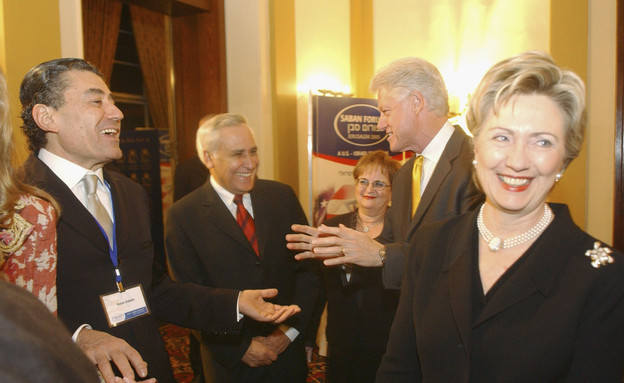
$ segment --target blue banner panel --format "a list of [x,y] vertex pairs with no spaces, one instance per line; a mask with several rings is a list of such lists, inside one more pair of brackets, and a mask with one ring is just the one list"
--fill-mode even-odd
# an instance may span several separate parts
[[[336,215],[347,213],[355,209],[355,181],[352,175],[353,169],[359,158],[371,151],[382,150],[389,152],[386,134],[378,129],[379,113],[376,100],[372,99],[316,96],[312,94],[312,164],[311,169],[312,175],[311,200],[312,224],[317,227],[326,219]],[[400,161],[403,157],[401,153],[389,153]]]

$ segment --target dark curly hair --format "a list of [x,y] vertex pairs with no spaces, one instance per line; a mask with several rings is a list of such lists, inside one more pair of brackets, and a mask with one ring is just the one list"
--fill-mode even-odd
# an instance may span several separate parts
[[38,152],[40,148],[44,147],[47,143],[46,132],[39,128],[33,118],[32,113],[33,107],[38,104],[46,105],[58,109],[64,105],[64,92],[70,84],[68,78],[63,74],[71,70],[82,71],[90,71],[102,77],[101,72],[94,66],[85,60],[76,58],[63,58],[44,62],[34,67],[27,73],[22,82],[20,88],[20,100],[22,104],[21,117],[23,124],[21,127],[28,140],[29,149],[34,153]]

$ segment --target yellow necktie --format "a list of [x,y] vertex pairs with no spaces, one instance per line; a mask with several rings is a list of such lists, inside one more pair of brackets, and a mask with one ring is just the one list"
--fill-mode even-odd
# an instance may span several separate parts
[[423,159],[424,158],[422,155],[418,155],[415,160],[414,163],[412,175],[412,217],[413,217],[417,209],[421,196],[421,179]]

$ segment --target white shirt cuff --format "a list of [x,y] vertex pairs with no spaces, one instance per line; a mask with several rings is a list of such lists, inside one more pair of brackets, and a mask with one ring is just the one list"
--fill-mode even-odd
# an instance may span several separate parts
[[237,322],[240,322],[244,317],[244,315],[240,313],[239,307],[239,303],[240,295],[242,292],[243,291],[240,291],[237,298],[236,307],[236,316]]
[[299,331],[293,327],[284,324],[280,324],[278,328],[289,338],[291,342],[295,342],[294,341],[297,337],[299,335]]
[[77,340],[77,338],[81,330],[85,328],[90,330],[93,328],[88,324],[83,324],[73,333],[72,338],[73,342],[75,343]]

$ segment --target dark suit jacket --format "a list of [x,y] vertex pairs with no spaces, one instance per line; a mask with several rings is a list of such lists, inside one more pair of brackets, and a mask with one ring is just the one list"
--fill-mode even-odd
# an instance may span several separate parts
[[57,228],[58,267],[57,276],[58,316],[72,332],[82,324],[90,324],[94,329],[107,332],[126,341],[139,352],[148,364],[149,373],[161,383],[174,381],[169,359],[158,330],[156,317],[183,326],[215,331],[235,331],[241,327],[235,322],[237,291],[217,291],[190,284],[185,285],[175,283],[161,270],[154,268],[154,251],[163,251],[153,248],[147,196],[142,186],[117,173],[104,170],[105,180],[110,184],[115,218],[115,226],[118,248],[118,260],[124,286],[142,285],[149,305],[153,314],[129,321],[114,328],[109,328],[100,300],[100,295],[116,291],[113,267],[106,239],[92,216],[71,191],[44,163],[32,154],[23,166],[26,181],[48,192],[60,204],[61,214]]
[[[355,349],[365,352],[374,352],[381,353],[385,351],[389,330],[398,304],[399,290],[387,290],[383,288],[380,268],[373,268],[353,266],[350,279],[347,283],[345,272],[341,267],[327,267],[323,266],[322,273],[326,292],[328,313],[326,333],[330,348],[335,347],[346,349]],[[336,226],[340,224],[355,229],[357,211],[335,217],[323,223],[328,226]]]
[[98,383],[95,367],[71,340],[71,336],[63,326],[48,310],[42,303],[24,289],[0,280],[0,382],[56,382],[79,383]]
[[596,240],[578,228],[572,221],[566,206],[551,204],[556,218],[527,251],[507,279],[502,282],[478,315],[472,315],[474,272],[478,272],[473,263],[478,255],[477,211],[444,222],[424,227],[416,234],[429,240],[414,243],[410,250],[399,306],[391,331],[388,347],[377,376],[377,382],[486,382],[490,383],[561,382],[622,382],[624,364],[624,256],[620,253],[612,254],[615,262],[595,269],[584,252],[593,249]]
[[417,229],[424,224],[448,218],[476,208],[484,200],[483,195],[474,184],[471,177],[472,173],[472,167],[473,151],[470,139],[460,128],[456,127],[443,152],[425,189],[413,218],[411,216],[412,206],[412,170],[415,158],[414,156],[398,170],[393,178],[391,199],[392,205],[386,215],[386,220],[380,242],[387,243],[385,264],[383,268],[383,281],[386,288],[399,289],[402,281],[405,255],[412,240]]
[[[326,373],[327,382],[373,382],[388,340],[389,332],[399,299],[399,289],[384,289],[382,281],[382,268],[375,268],[354,266],[350,267],[351,277],[347,282],[345,270],[341,266],[328,267],[322,266],[322,273],[327,304],[327,316],[326,335],[329,346]],[[334,217],[323,223],[328,226],[336,226],[342,224],[355,230],[357,223],[357,211]],[[318,315],[320,315],[325,305],[324,300]]]
[[[259,259],[236,221],[216,192],[209,181],[173,205],[168,214],[165,232],[165,242],[171,273],[176,280],[196,283],[206,286],[239,289],[277,288],[280,292],[275,302],[281,304],[298,304],[303,312],[286,322],[300,331],[299,339],[303,339],[309,324],[320,284],[317,272],[312,270],[313,262],[299,262],[294,259],[294,253],[286,248],[285,234],[292,232],[290,226],[295,223],[306,224],[306,218],[294,192],[286,185],[266,180],[257,180],[251,194],[260,255]],[[269,334],[276,326],[269,324],[262,324],[246,318],[240,336],[234,337],[202,334],[202,346],[208,346],[213,358],[208,358],[202,347],[204,366],[216,364],[219,371],[238,371],[248,368],[241,360],[250,344],[252,336]],[[286,368],[305,368],[305,360],[302,353],[302,364]],[[251,374],[264,369],[273,368],[275,365],[257,368]],[[302,352],[304,342],[298,342]],[[287,350],[296,346],[292,343]]]

